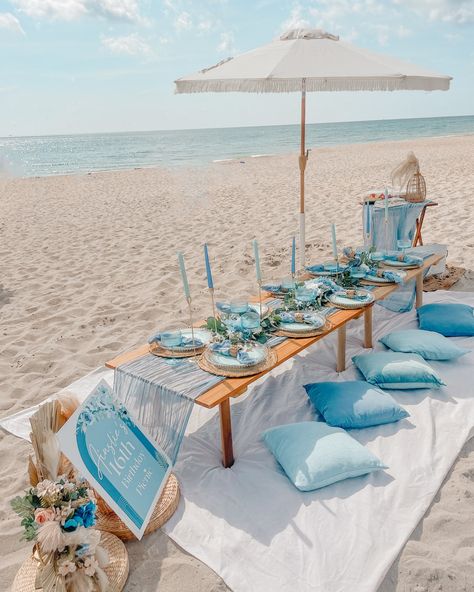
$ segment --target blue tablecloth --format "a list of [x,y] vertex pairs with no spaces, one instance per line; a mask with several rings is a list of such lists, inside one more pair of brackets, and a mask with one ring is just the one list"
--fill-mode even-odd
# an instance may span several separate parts
[[376,205],[371,206],[371,246],[373,246],[378,250],[397,250],[397,240],[403,240],[412,241],[416,228],[416,219],[420,216],[422,209],[430,202],[426,201],[419,203],[410,203],[397,200],[396,205],[391,205],[388,209],[388,216],[387,231],[385,231],[385,210],[383,201],[376,202]]

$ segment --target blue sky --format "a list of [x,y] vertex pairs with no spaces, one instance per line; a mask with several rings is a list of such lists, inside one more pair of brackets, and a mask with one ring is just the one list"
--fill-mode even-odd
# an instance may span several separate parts
[[474,0],[317,0],[305,2],[278,0],[103,0],[0,0],[0,136],[259,125],[298,123],[299,97],[295,94],[269,95],[226,94],[174,95],[173,80],[214,63],[227,56],[265,44],[284,30],[296,26],[321,27],[354,44],[402,58],[455,78],[448,93],[313,93],[308,98],[308,118],[310,122],[474,114]]

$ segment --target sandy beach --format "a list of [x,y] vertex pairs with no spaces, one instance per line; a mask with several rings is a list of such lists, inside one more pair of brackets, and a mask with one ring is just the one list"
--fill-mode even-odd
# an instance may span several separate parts
[[[185,303],[178,271],[176,251],[184,252],[197,319],[210,314],[201,244],[208,242],[218,298],[256,293],[251,240],[259,239],[264,279],[280,278],[289,274],[291,237],[297,232],[298,174],[296,155],[244,159],[196,168],[150,169],[26,179],[0,178],[0,352],[0,416],[5,416],[39,402],[121,352],[143,342],[152,332],[178,319],[185,322]],[[471,203],[474,180],[474,136],[463,136],[323,148],[311,151],[307,172],[307,264],[330,256],[330,222],[336,222],[339,247],[361,243],[362,214],[359,202],[366,191],[389,183],[391,169],[412,149],[419,159],[431,199],[439,203],[427,213],[423,235],[425,243],[440,243],[449,245],[448,263],[474,270],[474,208]],[[474,440],[467,443],[431,507],[388,574],[379,592],[457,592],[474,590]],[[126,590],[173,592],[218,592],[228,588],[210,569],[181,550],[161,532],[129,545],[131,571]],[[9,500],[27,486],[26,464],[30,445],[2,432],[0,436],[1,473],[0,589],[7,590],[31,545],[20,541],[19,521],[9,507]],[[470,271],[454,288],[474,290],[474,274]]]

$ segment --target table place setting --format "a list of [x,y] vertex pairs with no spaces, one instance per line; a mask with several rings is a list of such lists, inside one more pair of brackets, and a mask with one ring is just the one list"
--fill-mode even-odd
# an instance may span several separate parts
[[419,257],[396,251],[397,252],[393,252],[387,253],[383,260],[383,265],[392,267],[396,267],[406,269],[414,269],[423,266],[423,259]]
[[204,350],[207,344],[211,342],[213,336],[211,332],[205,329],[199,328],[194,329],[168,330],[156,334],[149,338],[149,349],[152,354],[160,357],[177,358],[193,357],[201,354]]
[[330,303],[338,308],[347,309],[352,309],[363,308],[373,303],[375,299],[373,295],[368,290],[349,288],[347,289],[343,289],[337,292],[331,293],[328,297]]
[[198,361],[200,368],[218,376],[236,377],[250,376],[261,372],[275,365],[277,358],[275,353],[266,345],[256,342],[247,341],[245,342],[230,339],[219,342],[213,342],[205,349],[203,354]]

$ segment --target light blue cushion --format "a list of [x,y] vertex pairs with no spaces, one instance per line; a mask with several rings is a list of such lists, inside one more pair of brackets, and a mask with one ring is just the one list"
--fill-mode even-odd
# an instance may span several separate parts
[[411,330],[395,331],[381,338],[379,341],[393,351],[409,353],[416,353],[429,360],[450,360],[455,359],[471,351],[459,347],[442,335],[433,331],[417,330]]
[[391,395],[364,381],[346,381],[344,382],[324,382],[309,384],[304,386],[311,401],[316,409],[330,426],[336,426],[347,429],[356,428],[362,428],[395,422],[410,415],[396,402]]
[[331,427],[323,422],[310,421],[279,426],[265,431],[262,435],[263,440],[283,469],[291,482],[301,491],[312,491],[342,480],[367,474],[377,470],[387,468],[379,459],[342,429]]
[[374,384],[382,388],[399,389],[436,388],[445,384],[435,370],[418,354],[389,352],[382,352],[378,353],[363,354],[352,357],[353,362],[363,374],[367,382]]
[[473,307],[463,304],[445,303],[426,304],[418,309],[419,328],[425,330],[437,332],[447,337],[464,336],[474,336],[474,311]]

